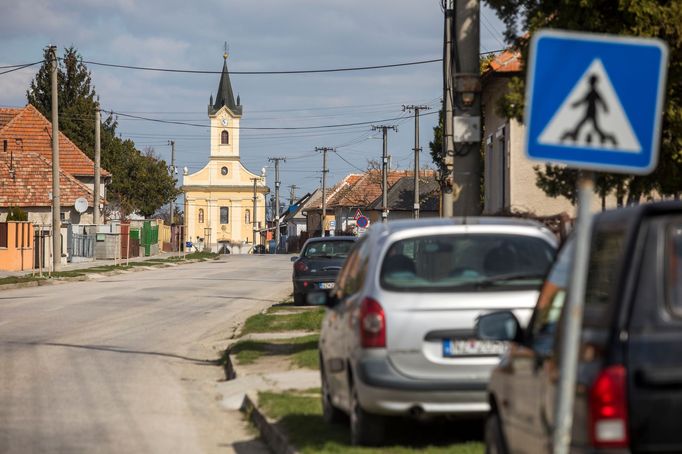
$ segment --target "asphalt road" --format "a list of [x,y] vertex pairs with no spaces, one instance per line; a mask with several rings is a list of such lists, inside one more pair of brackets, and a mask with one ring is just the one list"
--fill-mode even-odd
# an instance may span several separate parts
[[236,326],[248,316],[286,296],[290,291],[290,263],[288,256],[228,256],[221,260],[105,277],[92,281],[14,290],[0,291],[0,452],[5,453],[129,453],[262,452],[263,447],[247,429],[239,414],[222,409],[216,383],[224,379],[223,370],[214,363]]

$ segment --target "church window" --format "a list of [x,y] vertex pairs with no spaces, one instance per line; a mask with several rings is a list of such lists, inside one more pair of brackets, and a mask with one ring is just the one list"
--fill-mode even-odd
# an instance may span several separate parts
[[251,222],[251,214],[249,209],[245,210],[245,224],[250,224]]
[[228,168],[225,166],[224,165],[221,169],[221,174],[224,176],[228,174]]
[[201,207],[198,211],[198,223],[204,224],[204,211]]
[[221,144],[225,145],[229,144],[229,134],[227,131],[223,130],[221,134]]
[[229,208],[227,207],[220,207],[220,223],[223,224],[228,224],[229,222]]

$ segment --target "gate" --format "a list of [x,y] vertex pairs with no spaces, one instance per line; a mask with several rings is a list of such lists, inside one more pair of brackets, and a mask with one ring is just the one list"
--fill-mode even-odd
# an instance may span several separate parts
[[94,247],[95,239],[93,236],[74,233],[72,236],[72,254],[73,256],[90,258],[94,256]]

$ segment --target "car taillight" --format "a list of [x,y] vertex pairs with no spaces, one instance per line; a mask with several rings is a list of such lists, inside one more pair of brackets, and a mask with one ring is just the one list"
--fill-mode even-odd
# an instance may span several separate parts
[[615,365],[602,370],[590,390],[590,424],[589,428],[592,442],[595,447],[613,448],[622,447],[627,447],[629,443],[628,430],[627,391],[627,375],[625,367],[621,365]]
[[386,348],[386,324],[384,311],[379,302],[371,298],[366,298],[361,302],[360,315],[360,330],[361,344],[363,348]]
[[297,261],[294,265],[294,269],[299,272],[303,272],[308,271],[308,267],[305,262],[301,261]]

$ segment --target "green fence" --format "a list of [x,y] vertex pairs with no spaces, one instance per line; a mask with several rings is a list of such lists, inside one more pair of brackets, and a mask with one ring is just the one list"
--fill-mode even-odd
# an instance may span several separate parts
[[151,225],[151,221],[145,221],[141,230],[141,245],[144,249],[144,256],[150,256],[151,254],[152,245],[157,244],[158,246],[158,225]]

